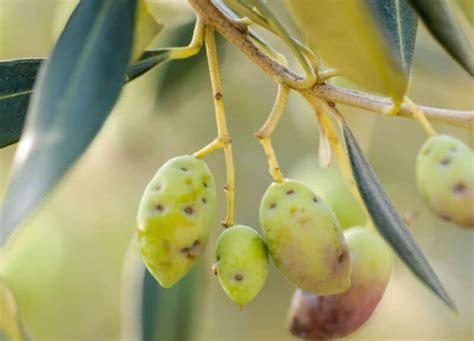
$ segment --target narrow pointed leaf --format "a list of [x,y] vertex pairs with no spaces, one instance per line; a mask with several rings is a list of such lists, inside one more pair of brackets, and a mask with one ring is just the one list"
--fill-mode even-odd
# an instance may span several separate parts
[[406,73],[410,74],[418,24],[418,19],[416,13],[411,7],[407,0],[370,0],[370,8],[374,11],[374,16],[380,26],[383,30],[386,38],[389,40],[390,44],[397,56],[401,61]]
[[60,37],[49,60],[42,64],[28,110],[27,119],[20,143],[15,156],[13,173],[2,207],[0,226],[0,245],[4,243],[18,224],[24,220],[81,155],[97,134],[119,96],[127,66],[131,54],[136,5],[136,0],[116,0],[90,1],[79,2]]
[[138,5],[136,17],[136,23],[134,31],[134,40],[132,52],[132,60],[134,61],[140,58],[143,52],[159,33],[163,29],[164,25],[160,22],[155,19],[149,11],[148,6],[144,0],[139,0]]
[[385,20],[376,18],[377,12],[370,5],[374,2],[370,0],[359,0],[341,1],[287,0],[286,2],[305,36],[310,47],[330,65],[338,69],[357,83],[362,87],[394,98],[395,104],[400,104],[408,86],[408,74],[397,52],[397,47],[392,45],[392,40],[386,37],[386,29],[380,25]]
[[42,59],[19,59],[0,62],[0,149],[17,142],[21,133],[26,113],[29,100],[32,93],[33,85]]
[[[15,59],[17,60],[0,61],[0,149],[13,144],[19,141],[24,124],[30,98],[33,91],[34,84],[40,65],[45,59]],[[169,53],[165,50],[151,50],[145,52],[140,59],[127,68],[126,81],[129,82],[144,74],[153,68],[169,60]]]
[[456,310],[455,304],[449,296],[418,245],[415,239],[411,234],[397,210],[385,191],[376,175],[362,151],[348,126],[343,122],[343,133],[346,146],[353,172],[358,188],[373,222],[376,226],[379,232],[403,261],[422,282],[426,285],[445,303],[454,310]]
[[444,0],[409,0],[411,4],[432,34],[451,56],[472,76],[474,76],[474,52],[460,26],[457,21],[448,1]]

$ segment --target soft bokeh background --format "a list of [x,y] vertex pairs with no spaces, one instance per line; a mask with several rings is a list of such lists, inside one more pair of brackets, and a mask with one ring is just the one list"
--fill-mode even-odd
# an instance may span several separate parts
[[[128,339],[121,332],[120,298],[122,290],[122,277],[133,283],[132,272],[121,273],[126,251],[134,232],[136,211],[143,189],[158,167],[171,157],[195,151],[215,137],[215,127],[209,81],[205,62],[202,57],[192,68],[185,62],[178,62],[172,71],[156,70],[126,86],[119,101],[104,128],[86,153],[39,209],[0,253],[0,273],[7,278],[17,294],[22,315],[31,333],[39,340],[109,340]],[[385,295],[373,316],[352,338],[363,340],[466,340],[474,338],[473,265],[474,234],[435,218],[425,206],[415,186],[414,170],[417,151],[427,136],[415,121],[399,118],[390,118],[344,107],[343,111],[389,193],[403,213],[414,209],[418,212],[411,229],[459,308],[459,315],[453,314],[397,261],[392,278]],[[260,198],[270,181],[263,152],[253,134],[265,120],[275,95],[276,85],[232,46],[223,43],[222,78],[229,126],[233,139],[236,162],[237,190],[236,211],[238,222],[258,228],[258,210]],[[191,340],[292,340],[286,329],[286,311],[294,288],[273,268],[263,293],[242,310],[227,299],[211,272],[214,241],[221,231],[217,223],[210,246],[200,262],[203,282],[198,287],[198,303],[192,311]],[[76,1],[30,0],[0,0],[0,59],[47,55]],[[410,95],[420,104],[457,109],[472,109],[474,105],[474,86],[468,75],[450,59],[422,28],[418,37]],[[318,131],[311,108],[296,94],[292,94],[286,113],[273,139],[282,169],[288,172],[303,160],[317,157]],[[161,46],[173,39],[173,30],[193,19],[186,2],[169,0],[151,3],[152,9],[167,23],[167,29],[154,45]],[[0,194],[5,191],[15,146],[0,150]],[[220,188],[225,184],[223,153],[218,152],[207,159]],[[473,147],[474,135],[462,129],[436,126],[437,131],[454,135]],[[224,216],[225,197],[223,191],[218,194],[220,218]],[[133,319],[133,312],[125,311],[125,318]]]

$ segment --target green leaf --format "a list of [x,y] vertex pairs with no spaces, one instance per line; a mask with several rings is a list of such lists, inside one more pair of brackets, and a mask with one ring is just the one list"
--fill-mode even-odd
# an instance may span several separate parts
[[132,60],[136,60],[140,58],[143,52],[159,33],[163,29],[164,25],[160,22],[156,20],[148,10],[148,6],[144,0],[139,0],[138,5],[136,16],[136,22],[134,32],[134,40],[132,52]]
[[343,122],[343,133],[346,146],[353,172],[358,188],[373,222],[376,226],[379,232],[404,262],[422,282],[426,285],[444,302],[455,311],[456,309],[455,305],[445,290],[443,286],[431,267],[416,241],[407,228],[396,208],[388,196],[353,135],[349,127]]
[[[34,82],[40,65],[45,59],[15,59],[17,60],[0,61],[0,84],[2,84],[0,91],[0,149],[15,143],[19,141],[23,127],[27,111],[29,100],[33,91]],[[127,69],[126,81],[129,82],[137,78],[147,72],[151,69],[169,60],[169,53],[165,50],[149,50],[144,53],[141,58]]]
[[43,59],[18,59],[0,62],[0,149],[17,142],[21,133],[28,105],[36,75]]
[[19,146],[16,153],[12,178],[6,193],[3,205],[0,228],[0,245],[4,243],[19,223],[23,221],[82,154],[97,134],[119,96],[127,66],[131,55],[136,5],[136,0],[105,0],[103,1],[80,1],[69,20],[56,45],[49,60],[42,64],[28,111],[27,119]]
[[474,76],[474,52],[456,19],[448,1],[444,0],[409,0],[411,4],[432,34],[451,56],[472,76]]
[[418,24],[418,19],[415,11],[412,9],[407,0],[370,0],[370,6],[378,23],[383,30],[385,35],[390,42],[391,47],[392,47],[400,60],[406,73],[410,75]]
[[473,0],[457,0],[457,2],[462,11],[471,24],[474,24],[474,4]]
[[396,48],[392,47],[391,40],[385,36],[385,29],[379,25],[383,21],[376,18],[375,12],[371,6],[371,1],[362,0],[338,1],[286,0],[287,4],[294,15],[311,48],[329,64],[338,69],[362,87],[392,97],[396,104],[400,104],[407,89],[408,83],[408,74],[396,52]]
[[202,288],[203,274],[203,262],[199,262],[186,276],[171,288],[163,289],[146,269],[140,256],[136,239],[133,239],[126,253],[125,260],[123,267],[122,314],[123,339],[130,340],[158,341],[169,340],[190,340],[192,335],[194,316]]
[[17,301],[13,291],[4,278],[0,277],[0,340],[26,340],[30,338],[20,318],[20,315],[18,309]]

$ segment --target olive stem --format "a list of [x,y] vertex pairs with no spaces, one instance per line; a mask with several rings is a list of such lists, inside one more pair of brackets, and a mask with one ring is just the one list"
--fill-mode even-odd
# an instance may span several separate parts
[[337,76],[341,76],[342,75],[340,71],[334,68],[332,68],[319,72],[318,75],[318,84],[322,84],[326,82],[329,79]]
[[295,42],[285,28],[263,0],[252,0],[258,10],[266,20],[274,33],[282,39],[292,52],[305,72],[305,78],[301,80],[296,80],[289,77],[283,77],[282,82],[287,83],[293,87],[299,89],[305,89],[310,88],[317,82],[317,76],[312,64],[308,59],[304,53],[303,55],[301,48]]
[[192,37],[191,41],[189,45],[185,47],[178,47],[169,49],[169,55],[170,59],[185,59],[197,54],[202,47],[204,39],[204,30],[205,28],[203,22],[198,18],[197,18]]
[[423,110],[417,105],[409,97],[405,96],[404,101],[413,113],[413,117],[417,119],[420,124],[430,137],[433,136],[437,135],[436,131],[435,131],[423,112]]
[[271,136],[272,133],[277,126],[280,120],[287,103],[289,92],[289,87],[284,84],[279,84],[277,96],[272,109],[265,123],[264,124],[255,135],[260,142],[267,158],[269,168],[269,172],[275,182],[281,183],[285,180],[280,168],[272,145]]
[[[297,74],[285,66],[270,57],[254,44],[247,32],[242,32],[236,25],[226,18],[224,14],[209,0],[188,0],[197,16],[207,25],[211,26],[221,33],[228,41],[234,45],[276,82],[282,82],[284,79],[291,78],[295,80],[300,80],[304,78]],[[326,102],[330,102],[339,103],[386,115],[387,109],[394,105],[390,99],[362,92],[335,86],[328,84],[316,84],[310,89],[298,89],[293,87],[291,83],[286,83],[292,88],[294,88],[303,95],[319,98]],[[430,122],[444,124],[474,130],[474,111],[468,111],[454,110],[429,107],[421,107],[426,117]],[[396,116],[413,118],[413,114],[406,104],[403,104]]]
[[212,27],[205,27],[204,38],[211,82],[213,94],[213,99],[215,110],[217,130],[218,130],[218,137],[207,146],[197,153],[201,155],[207,152],[214,151],[222,147],[224,151],[226,166],[226,183],[225,187],[227,202],[226,219],[221,223],[225,227],[229,227],[234,225],[234,212],[235,190],[235,182],[234,163],[232,149],[231,138],[228,132],[224,107],[217,54],[214,30]]
[[[340,169],[345,180],[355,197],[366,213],[367,217],[370,217],[364,202],[356,185],[351,166],[347,157],[344,146],[325,112],[330,111],[335,115],[338,120],[342,120],[343,119],[342,115],[333,104],[327,104],[320,100],[311,96],[304,96],[308,102],[319,115],[318,121],[320,125],[320,129],[325,131],[329,142],[333,149],[338,160]],[[368,225],[373,225],[369,218]]]

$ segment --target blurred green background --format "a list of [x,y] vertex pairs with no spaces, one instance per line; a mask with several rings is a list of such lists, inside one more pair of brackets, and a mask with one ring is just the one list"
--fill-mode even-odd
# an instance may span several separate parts
[[[197,62],[179,61],[171,68],[157,69],[125,87],[121,97],[106,125],[86,153],[39,209],[0,253],[0,272],[15,289],[24,322],[37,340],[127,340],[133,338],[122,333],[122,317],[131,324],[135,317],[134,309],[120,310],[122,291],[131,299],[138,294],[131,289],[136,280],[131,271],[122,272],[126,252],[134,233],[136,212],[143,189],[158,167],[171,157],[194,152],[213,139],[216,133],[209,79],[204,58],[194,57]],[[364,340],[467,340],[473,338],[474,302],[473,266],[474,234],[435,218],[424,204],[415,186],[415,157],[427,135],[415,121],[399,118],[389,118],[345,107],[341,107],[379,176],[402,213],[413,210],[418,212],[411,228],[436,271],[459,307],[459,315],[452,314],[439,300],[420,284],[398,260],[384,298],[368,323],[349,338]],[[272,105],[277,86],[230,44],[221,44],[223,90],[235,155],[237,184],[236,211],[238,222],[258,228],[259,201],[270,181],[263,152],[253,134],[264,121]],[[286,315],[293,288],[273,267],[263,292],[242,310],[227,298],[211,272],[214,240],[222,230],[217,224],[205,255],[200,261],[201,283],[196,285],[198,298],[191,312],[190,340],[292,340],[286,329]],[[47,56],[76,2],[47,0],[0,0],[0,59]],[[451,60],[421,27],[416,47],[410,96],[420,104],[457,109],[472,109],[474,105],[474,84],[467,74]],[[273,139],[283,172],[290,175],[293,169],[309,158],[315,160],[318,148],[318,131],[312,109],[296,94],[292,94],[286,113]],[[194,19],[185,1],[150,1],[151,9],[167,24],[166,30],[152,45],[161,47],[172,41],[188,40],[190,32],[182,27]],[[15,146],[0,150],[0,193],[5,192]],[[223,153],[219,152],[207,158],[220,189],[226,183]],[[461,129],[436,126],[437,131],[454,135],[473,147],[474,134]],[[224,217],[225,199],[223,190],[219,195],[219,215]],[[173,32],[180,27],[180,38]]]

